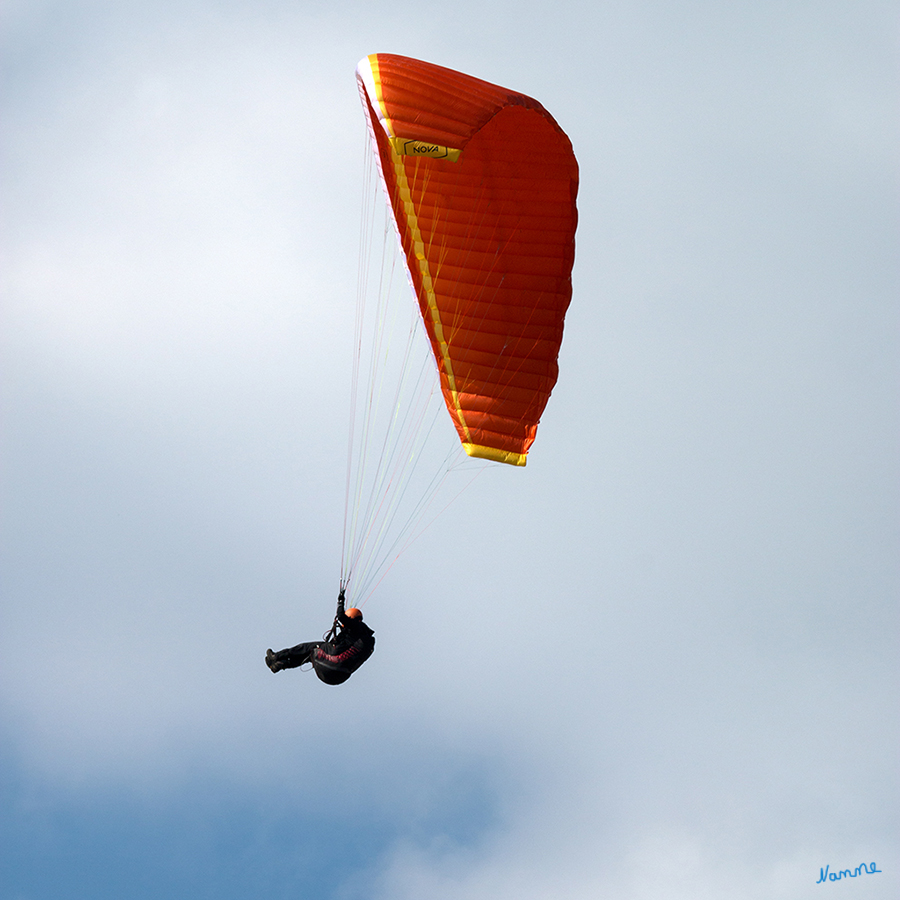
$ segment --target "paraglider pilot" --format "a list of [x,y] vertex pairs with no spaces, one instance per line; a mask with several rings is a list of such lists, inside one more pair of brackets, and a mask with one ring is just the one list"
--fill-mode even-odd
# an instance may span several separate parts
[[347,680],[373,653],[375,645],[374,631],[363,622],[362,612],[356,608],[344,609],[345,597],[342,589],[338,599],[336,616],[332,628],[323,641],[302,643],[276,653],[269,649],[266,654],[266,663],[273,673],[289,668],[296,668],[310,661],[319,679],[328,684],[339,684]]

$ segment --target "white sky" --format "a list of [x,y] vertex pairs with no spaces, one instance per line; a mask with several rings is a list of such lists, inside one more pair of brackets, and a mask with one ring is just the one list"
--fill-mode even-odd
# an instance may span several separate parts
[[[804,898],[830,891],[849,899],[898,897],[898,522],[900,234],[897,7],[887,2],[468,3],[96,2],[6,4],[2,24],[2,558],[0,562],[0,842],[13,849],[0,873],[0,893],[18,899],[303,896],[405,900]],[[429,59],[537,97],[570,135],[582,170],[574,290],[560,362],[562,372],[525,470],[492,469],[406,554],[365,610],[379,637],[377,654],[349,684],[333,690],[296,671],[273,677],[261,662],[265,648],[319,637],[332,615],[339,565],[365,125],[353,75],[358,59],[377,50]],[[820,868],[845,869],[866,861],[882,871],[838,884],[817,884]]]

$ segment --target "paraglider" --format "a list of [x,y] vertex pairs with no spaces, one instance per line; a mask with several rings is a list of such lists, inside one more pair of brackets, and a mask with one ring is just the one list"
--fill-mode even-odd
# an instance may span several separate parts
[[287,668],[296,668],[310,662],[319,679],[330,685],[343,683],[373,654],[375,646],[374,631],[363,622],[362,612],[356,608],[345,609],[345,596],[343,590],[339,596],[334,623],[331,630],[322,641],[306,642],[277,652],[267,649],[266,664],[274,674]]
[[393,54],[372,54],[358,63],[357,79],[383,182],[438,370],[445,404],[467,454],[522,467],[535,437],[538,424],[558,376],[557,358],[562,338],[564,317],[571,298],[578,170],[570,141],[551,115],[534,99],[453,70]]
[[[440,395],[456,434],[454,454],[495,462],[524,467],[542,415],[556,382],[565,315],[572,295],[578,168],[570,141],[550,113],[534,98],[447,68],[398,55],[378,53],[357,64],[357,81],[378,175],[418,309],[418,331],[424,329],[437,372]],[[340,684],[373,653],[375,636],[355,610],[344,611],[345,591],[366,596],[405,547],[453,463],[445,463],[444,475],[423,476],[426,493],[409,488],[423,458],[422,443],[404,430],[432,433],[423,412],[432,387],[414,388],[415,407],[401,398],[410,344],[396,392],[375,387],[395,344],[385,338],[390,318],[380,306],[373,325],[363,326],[368,273],[362,240],[339,611],[327,638],[266,655],[273,672],[311,662],[321,680]],[[379,402],[386,409],[383,433],[373,425]],[[372,280],[382,286],[388,267],[382,257],[380,273]],[[399,513],[404,501],[413,507],[408,519]],[[371,346],[371,362],[360,362]],[[363,235],[369,226],[364,213]]]

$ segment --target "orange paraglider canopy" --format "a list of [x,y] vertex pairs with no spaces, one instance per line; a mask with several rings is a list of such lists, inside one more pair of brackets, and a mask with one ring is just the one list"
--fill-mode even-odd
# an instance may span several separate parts
[[578,169],[569,138],[537,100],[452,70],[393,54],[373,54],[359,62],[357,77],[385,187],[440,376],[444,400],[467,454],[523,466],[556,379],[564,316],[571,299]]

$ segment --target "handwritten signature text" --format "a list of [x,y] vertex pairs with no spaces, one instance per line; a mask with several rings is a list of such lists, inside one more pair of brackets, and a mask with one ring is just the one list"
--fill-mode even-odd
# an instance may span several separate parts
[[826,866],[824,870],[820,868],[820,877],[816,884],[822,883],[826,881],[837,881],[843,878],[857,877],[863,873],[870,874],[875,873],[879,873],[883,870],[878,870],[874,861],[868,867],[866,863],[862,863],[854,870],[846,869],[839,872],[829,872],[829,866]]

